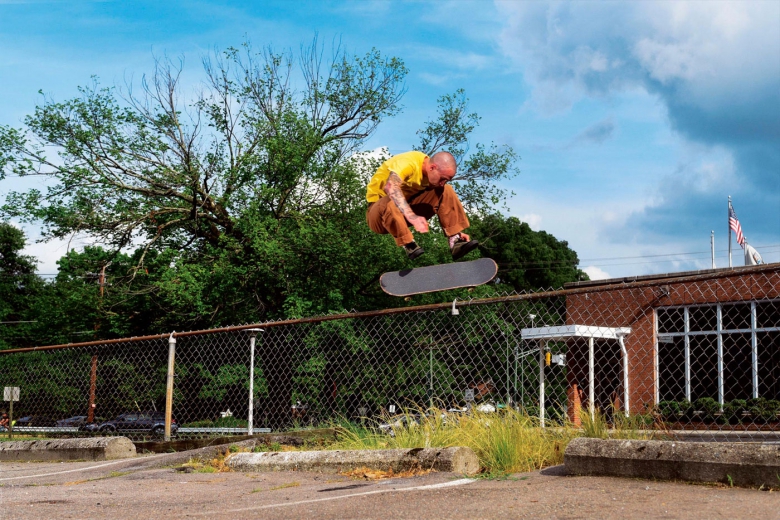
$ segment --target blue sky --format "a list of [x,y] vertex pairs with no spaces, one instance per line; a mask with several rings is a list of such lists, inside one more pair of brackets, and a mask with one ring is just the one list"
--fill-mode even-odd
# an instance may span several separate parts
[[[373,47],[404,60],[409,70],[403,113],[381,125],[366,149],[387,146],[392,154],[407,150],[416,142],[415,131],[435,114],[436,98],[464,87],[472,109],[483,117],[472,142],[509,144],[518,152],[520,175],[508,186],[517,194],[510,202],[511,214],[568,242],[582,260],[581,265],[594,279],[710,268],[710,230],[715,230],[717,266],[727,266],[727,197],[731,195],[745,234],[767,262],[780,262],[780,1],[697,2],[392,1],[120,2],[0,0],[0,124],[16,126],[40,102],[39,89],[58,101],[72,97],[95,74],[108,86],[152,71],[154,55],[184,56],[187,82],[199,82],[200,57],[214,49],[239,45],[246,37],[256,46],[297,49],[318,34],[321,42],[339,41],[349,50],[362,54]],[[27,251],[41,259],[40,272],[53,273],[67,243],[30,244]],[[0,195],[31,185],[10,178],[0,183]],[[744,263],[738,246],[734,245],[734,266]]]

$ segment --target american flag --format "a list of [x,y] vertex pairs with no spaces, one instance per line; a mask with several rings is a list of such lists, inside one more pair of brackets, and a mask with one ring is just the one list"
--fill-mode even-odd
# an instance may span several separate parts
[[731,206],[729,206],[729,225],[730,229],[734,231],[736,235],[736,240],[740,246],[744,247],[745,239],[743,234],[742,229],[735,212]]

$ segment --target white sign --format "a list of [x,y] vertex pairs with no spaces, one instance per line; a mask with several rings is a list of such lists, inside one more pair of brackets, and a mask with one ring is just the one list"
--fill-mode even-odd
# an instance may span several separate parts
[[20,387],[4,387],[4,401],[19,401],[20,395]]

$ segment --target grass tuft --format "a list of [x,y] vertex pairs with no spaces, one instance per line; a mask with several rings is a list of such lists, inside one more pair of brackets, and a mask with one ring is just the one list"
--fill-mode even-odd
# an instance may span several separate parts
[[497,476],[513,472],[524,472],[562,463],[564,448],[572,438],[582,435],[578,430],[568,425],[561,425],[545,428],[540,427],[537,419],[524,412],[511,409],[493,413],[450,414],[434,408],[424,412],[419,410],[407,410],[404,414],[383,420],[393,425],[393,436],[380,432],[376,429],[342,421],[337,428],[338,441],[330,449],[379,449],[468,446],[475,451],[485,472]]

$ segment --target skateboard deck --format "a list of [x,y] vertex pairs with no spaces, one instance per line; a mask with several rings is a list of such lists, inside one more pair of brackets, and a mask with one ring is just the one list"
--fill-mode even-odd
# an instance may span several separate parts
[[476,260],[427,266],[385,273],[380,278],[380,285],[383,291],[390,295],[403,297],[413,295],[482,285],[492,280],[497,274],[497,265],[491,258],[483,258]]

